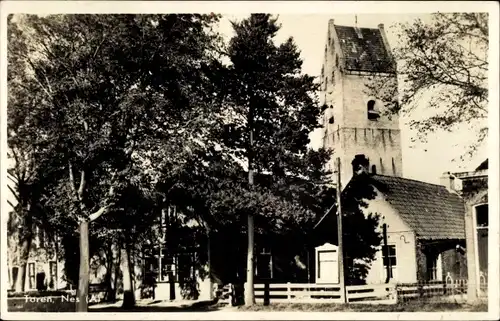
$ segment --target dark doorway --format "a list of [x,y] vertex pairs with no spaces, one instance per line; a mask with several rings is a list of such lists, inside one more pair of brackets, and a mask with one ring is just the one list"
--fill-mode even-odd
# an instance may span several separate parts
[[47,285],[45,283],[45,273],[43,272],[38,272],[36,276],[36,287],[38,291],[44,291],[47,289]]
[[481,289],[486,290],[487,286],[488,274],[488,213],[488,204],[476,206],[476,223],[477,243],[478,261],[480,278],[479,280]]

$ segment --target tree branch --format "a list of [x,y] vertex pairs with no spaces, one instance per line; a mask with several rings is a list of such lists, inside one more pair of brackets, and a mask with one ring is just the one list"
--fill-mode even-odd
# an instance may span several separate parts
[[81,177],[80,181],[79,190],[78,188],[77,194],[80,200],[82,200],[83,196],[83,193],[86,186],[86,175],[85,170],[81,170],[80,173],[81,174],[80,179]]
[[102,41],[100,43],[97,47],[92,57],[92,58],[96,58],[95,57],[97,54],[102,45],[106,39],[106,35],[104,33]]
[[17,202],[20,203],[21,203],[19,192],[18,194],[11,186],[7,184],[7,186],[8,188],[16,199]]
[[106,205],[102,207],[97,211],[89,215],[88,220],[90,222],[94,221],[95,220],[105,213],[109,208],[110,206],[108,205]]
[[69,173],[69,181],[72,193],[73,193],[73,197],[76,199],[78,199],[78,195],[76,190],[74,177],[73,170],[72,166],[71,161],[68,161]]
[[15,207],[16,208],[10,200],[7,200],[7,202],[15,211]]

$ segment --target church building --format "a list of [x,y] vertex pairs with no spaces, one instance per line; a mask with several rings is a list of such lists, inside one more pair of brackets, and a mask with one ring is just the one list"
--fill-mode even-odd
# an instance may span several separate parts
[[[389,111],[397,109],[397,72],[383,25],[373,28],[337,25],[330,19],[321,76],[322,84],[320,97],[325,110],[323,122],[324,126],[323,147],[334,150],[328,167],[332,172],[336,171],[335,161],[340,158],[340,174],[342,197],[347,197],[348,191],[360,185],[372,186],[376,195],[374,199],[366,200],[365,214],[379,214],[380,232],[384,225],[386,229],[385,242],[381,244],[366,276],[365,283],[413,283],[423,281],[443,281],[447,278],[466,278],[467,266],[463,250],[465,246],[465,209],[463,200],[455,189],[452,175],[444,175],[440,185],[403,178],[402,163],[403,165],[399,116]],[[316,282],[333,283],[339,276],[332,276],[333,280],[318,279],[318,275],[326,275],[323,270],[331,269],[331,259],[321,260],[330,256],[316,254]],[[373,85],[379,82],[384,84],[385,93],[376,92]],[[317,248],[335,250],[336,244],[325,244]],[[335,216],[335,208],[327,216]],[[331,219],[317,224],[329,224]],[[332,181],[337,185],[336,174]]]

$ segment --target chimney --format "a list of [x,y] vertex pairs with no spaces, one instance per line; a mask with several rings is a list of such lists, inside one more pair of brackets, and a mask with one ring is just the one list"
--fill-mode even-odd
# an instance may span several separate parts
[[440,178],[440,184],[444,186],[445,186],[448,191],[453,193],[456,192],[455,187],[455,177],[449,172],[444,172]]
[[357,155],[356,155],[352,162],[351,162],[353,170],[353,176],[355,176],[364,173],[369,173],[369,160],[363,154],[359,154]]

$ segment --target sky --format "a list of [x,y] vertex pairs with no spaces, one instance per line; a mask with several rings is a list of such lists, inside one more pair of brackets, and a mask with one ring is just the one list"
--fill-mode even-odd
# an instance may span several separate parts
[[[409,128],[408,121],[413,117],[426,116],[421,109],[419,114],[414,114],[400,117],[403,160],[403,177],[438,184],[440,177],[444,172],[473,171],[488,155],[486,147],[481,148],[472,158],[460,159],[475,136],[473,132],[465,124],[450,133],[440,131],[428,136],[429,143],[411,142],[411,138],[416,134]],[[303,63],[303,72],[313,76],[320,76],[327,33],[328,20],[334,19],[335,24],[354,26],[356,17],[358,27],[376,28],[380,23],[384,24],[390,47],[395,48],[399,40],[396,35],[398,23],[410,22],[418,18],[425,22],[430,20],[429,14],[361,14],[357,15],[351,14],[336,15],[332,14],[306,14],[302,15],[292,14],[280,14],[278,21],[282,26],[275,40],[281,42],[292,36],[299,49]],[[236,15],[224,15],[218,30],[229,39],[233,34],[230,21],[239,20],[248,17],[247,13]],[[321,146],[321,129],[311,134],[311,146],[315,148]]]
[[[380,23],[384,24],[390,46],[395,47],[398,40],[396,36],[397,29],[396,23],[410,22],[417,18],[427,22],[430,18],[429,14],[360,14],[356,15],[352,14],[288,14],[278,14],[278,21],[282,26],[275,40],[281,42],[292,36],[300,51],[303,62],[303,72],[313,76],[319,76],[321,69],[327,32],[328,21],[334,18],[335,24],[344,25],[354,25],[356,18],[358,27],[369,27],[376,28]],[[410,178],[437,184],[442,173],[449,171],[454,172],[472,170],[489,156],[485,147],[481,149],[470,159],[460,160],[460,156],[464,154],[466,146],[475,138],[474,133],[464,125],[451,133],[438,132],[429,136],[429,143],[417,143],[411,142],[411,138],[415,136],[407,124],[409,118],[402,116],[400,120],[403,160],[403,177]],[[224,14],[219,26],[219,31],[228,39],[234,34],[230,21],[240,20],[248,17],[248,12],[235,14]],[[316,148],[321,146],[321,128],[311,134],[311,147]],[[410,115],[414,118],[419,115]]]

